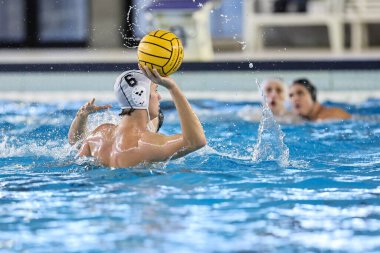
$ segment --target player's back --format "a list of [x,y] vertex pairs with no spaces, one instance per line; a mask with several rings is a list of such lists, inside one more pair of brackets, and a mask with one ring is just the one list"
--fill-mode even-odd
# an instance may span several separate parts
[[138,145],[145,133],[133,128],[127,129],[111,124],[103,124],[97,128],[88,136],[84,142],[82,150],[80,151],[80,155],[90,156],[95,157],[98,162],[103,165],[109,167],[127,167],[134,166],[144,161],[146,154],[144,154],[144,148]]
[[109,166],[111,160],[111,156],[112,152],[111,152],[113,145],[116,126],[112,124],[102,124],[95,129],[84,141],[83,145],[79,153],[79,155],[87,156],[91,156],[95,158],[99,162],[103,165]]

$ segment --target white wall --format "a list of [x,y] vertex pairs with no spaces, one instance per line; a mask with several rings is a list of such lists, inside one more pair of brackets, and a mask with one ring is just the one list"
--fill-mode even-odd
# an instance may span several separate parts
[[108,48],[121,47],[122,43],[122,37],[121,33],[122,29],[122,17],[123,0],[112,0],[108,1],[102,0],[90,0],[91,8],[91,33],[90,46],[93,48]]

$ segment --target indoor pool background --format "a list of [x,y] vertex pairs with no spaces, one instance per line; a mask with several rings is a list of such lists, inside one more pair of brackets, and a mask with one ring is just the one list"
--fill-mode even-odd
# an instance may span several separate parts
[[[191,102],[205,127],[209,146],[184,158],[148,167],[112,170],[94,165],[90,160],[75,158],[75,150],[70,147],[66,138],[70,124],[77,110],[85,101],[65,103],[30,103],[14,101],[0,101],[0,252],[228,252],[380,252],[380,100],[369,100],[358,105],[333,104],[344,108],[357,116],[352,120],[342,122],[308,123],[296,125],[280,125],[285,136],[284,142],[289,150],[289,159],[286,164],[276,161],[253,161],[252,157],[258,138],[259,122],[246,122],[237,115],[246,106],[258,106],[257,103],[218,102],[210,100],[200,100]],[[162,105],[166,117],[162,132],[166,134],[178,132],[180,127],[171,103],[166,102]],[[107,121],[117,121],[116,110],[91,116],[90,126]]]

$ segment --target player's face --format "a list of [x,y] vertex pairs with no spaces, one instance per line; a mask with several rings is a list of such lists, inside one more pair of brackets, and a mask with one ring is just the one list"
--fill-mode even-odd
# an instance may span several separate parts
[[279,114],[286,108],[284,108],[285,96],[285,91],[283,86],[281,83],[274,81],[270,81],[265,84],[264,89],[264,93],[266,97],[268,105],[274,115]]
[[159,113],[160,104],[161,96],[158,92],[157,89],[158,85],[152,82],[151,85],[150,99],[149,106],[149,110],[150,118],[153,119],[157,117]]
[[314,102],[310,94],[306,88],[302,85],[294,84],[290,87],[289,96],[289,97],[291,101],[293,109],[295,113],[301,116],[308,116],[311,112],[313,108],[314,104]]

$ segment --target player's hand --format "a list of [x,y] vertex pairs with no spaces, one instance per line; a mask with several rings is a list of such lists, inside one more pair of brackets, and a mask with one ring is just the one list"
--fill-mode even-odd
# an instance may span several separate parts
[[150,70],[147,66],[143,66],[139,64],[139,67],[140,69],[144,74],[147,77],[153,82],[166,88],[170,90],[175,87],[176,87],[176,83],[175,82],[172,78],[168,77],[162,77],[158,72],[156,69]]
[[101,106],[95,105],[95,98],[93,98],[82,106],[78,111],[77,115],[79,115],[88,116],[88,115],[98,111],[108,109],[112,107],[111,105],[105,105]]

